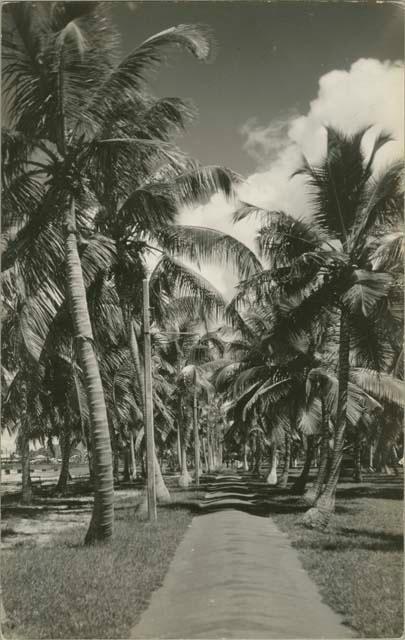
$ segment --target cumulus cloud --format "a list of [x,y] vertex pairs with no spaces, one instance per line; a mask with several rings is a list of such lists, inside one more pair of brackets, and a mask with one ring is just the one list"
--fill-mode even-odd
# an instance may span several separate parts
[[[310,104],[308,114],[301,115],[288,114],[284,120],[276,120],[264,125],[251,118],[242,126],[243,146],[257,162],[257,169],[238,190],[241,199],[260,207],[287,211],[293,215],[304,216],[310,212],[310,205],[307,199],[304,178],[299,176],[291,180],[290,175],[300,166],[303,153],[311,163],[319,163],[326,150],[326,125],[332,126],[350,134],[363,127],[373,125],[364,138],[364,152],[369,153],[376,136],[382,130],[391,133],[395,139],[377,154],[376,169],[380,169],[394,159],[403,157],[404,124],[403,103],[404,68],[401,63],[371,59],[359,59],[347,70],[334,70],[320,77],[318,95]],[[257,225],[254,220],[232,227],[231,216],[232,206],[219,196],[215,196],[208,205],[181,212],[181,223],[210,226],[230,233],[252,247]],[[223,269],[209,267],[202,272],[223,290],[229,292],[234,279]]]
[[[272,136],[261,136],[262,159],[258,162],[258,170],[250,176],[241,190],[241,198],[258,205],[275,209],[285,209],[296,215],[304,215],[309,209],[302,177],[290,180],[291,173],[301,164],[302,153],[313,163],[319,162],[326,151],[326,126],[332,126],[350,134],[366,126],[373,125],[364,138],[364,152],[369,153],[376,136],[382,129],[390,133],[396,139],[379,152],[376,159],[376,170],[380,169],[393,159],[403,156],[404,125],[403,102],[404,69],[400,63],[384,62],[373,59],[360,59],[351,65],[350,71],[338,70],[331,71],[320,78],[318,95],[310,104],[310,109],[306,115],[286,119],[287,130],[284,143],[278,142],[280,149],[275,159],[264,166],[269,151],[264,144],[272,144]],[[245,138],[245,144],[251,145],[259,131],[267,129],[250,120],[242,128]],[[282,125],[278,122],[277,129],[283,131]],[[256,144],[256,153],[260,150]]]
[[244,138],[243,149],[257,162],[259,166],[264,166],[276,158],[289,144],[288,132],[291,122],[298,114],[294,113],[289,117],[285,118],[275,119],[265,126],[259,125],[256,118],[250,118],[240,129],[240,135]]

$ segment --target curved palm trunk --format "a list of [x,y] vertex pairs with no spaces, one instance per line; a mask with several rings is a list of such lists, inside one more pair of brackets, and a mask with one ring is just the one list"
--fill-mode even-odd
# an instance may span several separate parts
[[90,427],[95,491],[92,517],[85,540],[86,544],[101,540],[106,540],[112,537],[114,516],[114,492],[111,444],[105,401],[101,379],[93,342],[93,336],[88,309],[81,265],[78,252],[74,200],[66,216],[66,236],[65,245],[67,272],[67,286],[70,312],[74,329],[74,337],[77,344],[80,364],[83,372],[84,382],[89,409]]
[[70,474],[69,473],[69,467],[71,447],[72,447],[69,427],[65,424],[62,429],[59,441],[61,450],[62,463],[59,477],[58,482],[55,488],[55,492],[60,495],[65,495]]
[[305,502],[309,505],[313,505],[320,494],[323,488],[327,476],[329,452],[329,420],[326,412],[324,403],[322,398],[322,429],[321,438],[320,457],[318,473],[313,486],[308,489],[305,494],[304,497]]
[[[139,347],[133,323],[131,319],[129,319],[128,331],[129,337],[129,343],[131,356],[134,366],[138,384],[141,391],[142,405],[142,409],[144,412],[144,377],[139,355]],[[170,494],[165,484],[158,460],[154,450],[154,472],[155,478],[156,500],[164,503],[170,501]],[[124,319],[126,316],[125,309],[122,309]]]
[[335,498],[336,490],[339,478],[345,438],[349,373],[350,335],[349,314],[342,308],[340,325],[339,356],[338,397],[336,428],[330,473],[325,488],[316,501],[314,506],[305,514],[303,521],[306,526],[313,528],[323,528],[327,526],[335,507]]
[[285,444],[283,464],[283,468],[280,479],[279,484],[280,488],[286,488],[288,483],[289,471],[290,467],[291,451],[291,438],[289,433],[285,433]]
[[295,482],[291,490],[292,493],[296,494],[301,495],[305,492],[305,488],[308,480],[311,467],[315,451],[315,447],[314,436],[308,436],[307,440],[307,444],[306,455],[304,464],[303,469],[300,475]]

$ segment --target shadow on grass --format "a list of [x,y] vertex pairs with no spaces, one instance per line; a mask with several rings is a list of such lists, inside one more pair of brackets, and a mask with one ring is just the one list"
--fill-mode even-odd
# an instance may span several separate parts
[[380,486],[366,486],[360,485],[348,488],[340,487],[337,492],[337,497],[349,500],[351,499],[366,498],[386,499],[393,500],[403,500],[403,487],[402,483],[399,483],[395,486],[389,486],[385,483],[381,483]]
[[389,552],[395,551],[402,552],[404,547],[403,536],[399,534],[369,532],[361,529],[352,529],[350,535],[342,529],[336,531],[334,539],[330,539],[330,532],[327,533],[328,539],[323,540],[318,536],[312,539],[308,538],[304,540],[300,540],[292,543],[294,547],[312,549],[319,551],[326,551],[345,552],[349,550],[361,549],[370,551]]

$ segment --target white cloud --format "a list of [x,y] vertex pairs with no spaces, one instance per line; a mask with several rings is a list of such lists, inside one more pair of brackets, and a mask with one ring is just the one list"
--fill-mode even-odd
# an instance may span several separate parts
[[[306,197],[303,178],[290,179],[291,174],[300,165],[302,153],[313,163],[319,162],[325,152],[326,142],[325,126],[330,125],[350,134],[366,126],[373,125],[364,137],[365,153],[369,151],[377,133],[382,130],[390,132],[396,139],[379,152],[376,159],[377,170],[393,159],[403,156],[404,125],[403,98],[404,68],[399,63],[383,62],[372,59],[360,59],[351,65],[350,71],[333,70],[320,78],[318,96],[311,102],[308,114],[286,120],[287,128],[285,144],[277,142],[280,149],[275,160],[262,167],[268,151],[264,143],[272,144],[271,136],[260,138],[263,155],[257,172],[250,176],[241,190],[241,197],[256,204],[274,209],[285,209],[296,215],[306,215],[309,206]],[[259,127],[250,120],[242,128],[246,138],[245,144],[251,145],[259,131],[267,131],[269,127]],[[278,121],[278,130],[284,130]]]
[[[311,103],[307,114],[294,117],[290,114],[283,121],[278,119],[262,126],[254,119],[249,119],[240,130],[244,138],[244,147],[257,162],[258,169],[239,190],[241,199],[256,205],[274,210],[283,209],[296,216],[308,215],[310,210],[303,177],[290,178],[291,174],[300,166],[303,153],[312,163],[319,162],[326,150],[326,137],[325,124],[352,133],[363,127],[374,125],[364,137],[365,153],[369,151],[377,133],[382,130],[390,132],[395,139],[379,152],[376,159],[377,170],[392,160],[404,156],[404,99],[403,95],[404,69],[401,64],[388,61],[384,62],[373,59],[360,59],[351,65],[350,71],[338,70],[331,71],[320,78],[318,95]],[[257,225],[254,220],[233,226],[231,220],[231,205],[218,195],[206,205],[181,214],[181,223],[215,227],[231,234],[252,247]],[[235,280],[226,270],[210,266],[202,272],[220,289],[229,293]]]
[[245,139],[243,145],[243,149],[261,166],[265,165],[276,158],[289,144],[288,135],[288,130],[291,122],[294,116],[288,118],[276,119],[272,121],[266,126],[259,125],[256,118],[250,118],[240,129],[240,133]]

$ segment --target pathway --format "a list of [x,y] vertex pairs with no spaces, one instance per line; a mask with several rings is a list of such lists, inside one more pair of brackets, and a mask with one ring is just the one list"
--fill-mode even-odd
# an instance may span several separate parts
[[222,478],[208,487],[209,492],[202,506],[203,514],[194,518],[188,532],[179,546],[161,588],[153,593],[150,604],[131,634],[132,638],[178,639],[207,638],[351,638],[353,633],[330,608],[323,603],[316,587],[302,567],[296,552],[291,546],[286,535],[279,530],[271,519],[247,513],[244,509],[255,503],[258,494],[240,478]]

